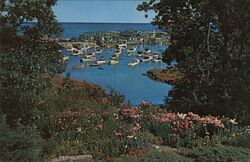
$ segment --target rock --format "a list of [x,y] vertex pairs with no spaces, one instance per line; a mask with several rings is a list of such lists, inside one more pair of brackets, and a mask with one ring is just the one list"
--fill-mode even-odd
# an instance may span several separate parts
[[51,162],[93,162],[93,160],[91,155],[80,155],[76,156],[61,156],[58,158],[52,159]]
[[147,70],[146,76],[154,80],[169,84],[174,84],[183,78],[183,75],[179,72],[177,68],[173,67],[169,67],[165,69],[156,68],[148,71]]

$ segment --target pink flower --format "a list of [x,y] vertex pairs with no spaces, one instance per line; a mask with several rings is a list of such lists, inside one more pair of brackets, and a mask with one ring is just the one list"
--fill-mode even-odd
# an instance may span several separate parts
[[140,103],[143,105],[149,105],[151,103],[148,101],[144,100]]
[[124,118],[137,118],[137,113],[135,109],[124,109],[120,111],[122,112],[121,113]]

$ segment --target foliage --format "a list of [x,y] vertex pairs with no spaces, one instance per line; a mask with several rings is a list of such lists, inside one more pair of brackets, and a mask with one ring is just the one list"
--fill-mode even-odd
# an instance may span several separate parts
[[[1,46],[0,55],[1,95],[1,112],[6,114],[8,124],[14,124],[19,118],[21,123],[28,124],[39,118],[39,113],[38,106],[41,99],[39,94],[49,87],[49,82],[48,78],[44,78],[41,74],[48,73],[54,74],[63,71],[62,57],[60,52],[59,54],[57,44],[49,39],[53,36],[57,36],[61,31],[57,24],[55,17],[53,14],[52,7],[57,2],[54,0],[39,0],[35,1],[17,0],[3,0],[1,4],[0,27],[0,38]],[[28,21],[36,21],[36,23],[24,23]]]
[[[91,154],[95,160],[108,160],[139,161],[144,159],[145,161],[160,160],[187,161],[189,159],[174,152],[170,153],[161,152],[161,149],[150,151],[153,145],[159,146],[164,145],[174,147],[178,149],[184,147],[192,149],[198,147],[204,148],[212,144],[221,144],[236,145],[236,143],[228,143],[236,140],[230,140],[232,133],[240,132],[236,128],[236,121],[226,118],[221,119],[217,117],[209,116],[201,116],[192,113],[184,114],[169,112],[156,105],[152,105],[148,101],[144,101],[136,107],[119,100],[120,97],[113,94],[111,99],[109,95],[98,95],[98,98],[89,94],[94,93],[79,85],[77,86],[76,81],[69,80],[65,78],[61,80],[61,86],[58,86],[48,98],[46,101],[46,113],[44,121],[39,127],[43,136],[47,141],[46,146],[43,152],[44,156],[48,159],[64,155],[68,155]],[[236,147],[244,147],[244,143],[238,142]],[[102,94],[102,91],[95,91],[95,94]],[[188,130],[185,123],[186,119],[188,122]],[[69,100],[64,100],[65,96]],[[112,101],[117,101],[116,105]]]
[[249,124],[250,106],[249,100],[250,88],[250,72],[250,46],[249,42],[250,36],[249,32],[250,28],[249,24],[250,18],[250,1],[240,0],[222,0],[203,0],[197,1],[191,0],[167,0],[155,1],[144,2],[138,6],[138,10],[147,12],[151,10],[155,11],[156,13],[153,23],[162,27],[170,35],[170,44],[164,56],[164,61],[170,64],[172,60],[176,60],[178,68],[184,76],[182,80],[176,83],[166,99],[166,103],[168,107],[176,111],[183,112],[192,112],[204,115],[210,114],[215,115],[225,115],[233,117],[241,118],[241,123],[245,124]]
[[245,149],[238,147],[227,146],[221,145],[215,145],[213,146],[205,146],[201,147],[201,146],[190,149],[182,148],[179,152],[180,155],[193,159],[195,160],[193,161],[215,162],[226,161],[240,161],[245,162],[249,161],[250,155],[250,151],[249,149]]
[[186,162],[193,161],[187,158],[177,154],[178,153],[172,152],[161,152],[158,150],[154,149],[150,149],[148,152],[141,154],[137,156],[123,156],[120,158],[113,161],[118,162],[133,162],[137,161],[154,162],[178,162]]
[[40,161],[42,157],[42,146],[43,148],[42,142],[43,142],[39,136],[36,132],[34,128],[30,127],[25,127],[17,123],[18,127],[14,129],[10,128],[8,124],[6,123],[6,119],[1,114],[0,123],[0,161]]
[[213,137],[213,141],[215,139],[221,143],[221,144],[226,145],[238,147],[245,147],[250,148],[250,132],[249,127],[243,127],[243,128],[238,126],[234,126],[229,129],[225,130],[223,134],[219,135],[215,135],[215,137]]

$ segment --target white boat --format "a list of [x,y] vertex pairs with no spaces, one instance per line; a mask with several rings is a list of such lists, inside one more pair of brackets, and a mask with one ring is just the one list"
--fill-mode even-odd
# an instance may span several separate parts
[[68,61],[70,57],[68,56],[64,56],[63,59],[63,61]]
[[139,64],[140,62],[140,60],[138,59],[136,59],[134,60],[127,65],[132,66],[134,66]]
[[72,53],[73,56],[77,56],[81,54],[81,51],[75,50],[73,50]]
[[101,65],[101,64],[105,64],[106,62],[106,60],[102,59],[100,59],[96,61],[96,64]]
[[109,62],[109,64],[114,65],[114,64],[118,64],[120,62],[118,60],[114,60],[112,58]]
[[117,45],[119,48],[127,48],[127,44],[126,41],[123,41]]
[[87,58],[95,57],[95,53],[86,53],[84,56]]
[[112,58],[114,60],[120,58],[118,57],[120,56],[115,54],[111,56],[111,60]]
[[102,53],[102,50],[100,49],[98,49],[94,52],[97,54]]
[[151,51],[149,48],[145,48],[145,52],[148,53],[152,52]]
[[137,56],[142,57],[143,56],[143,52],[142,51],[138,51],[137,54]]
[[116,55],[120,55],[121,54],[121,50],[116,50],[115,53]]
[[131,56],[133,53],[132,52],[128,52],[128,56]]
[[136,51],[136,49],[137,48],[133,47],[128,49],[127,50],[128,53],[132,53]]
[[93,57],[88,57],[85,56],[79,60],[85,62],[90,61],[96,61],[96,57],[95,56]]
[[147,61],[151,61],[153,58],[153,56],[144,56],[142,59],[142,61],[146,62]]
[[154,62],[158,63],[156,62],[162,62],[162,58],[160,57],[156,58],[155,57]]

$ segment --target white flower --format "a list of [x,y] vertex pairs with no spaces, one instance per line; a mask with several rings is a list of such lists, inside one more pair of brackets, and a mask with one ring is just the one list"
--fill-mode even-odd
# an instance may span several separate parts
[[153,145],[154,148],[158,149],[161,148],[157,145]]
[[127,136],[127,138],[131,138],[130,139],[135,137],[133,136]]
[[77,130],[77,132],[81,132],[81,127],[78,127]]
[[228,121],[232,124],[238,124],[236,121],[236,119],[231,119]]
[[179,113],[177,113],[177,116],[181,119],[185,119],[185,118],[187,114]]

